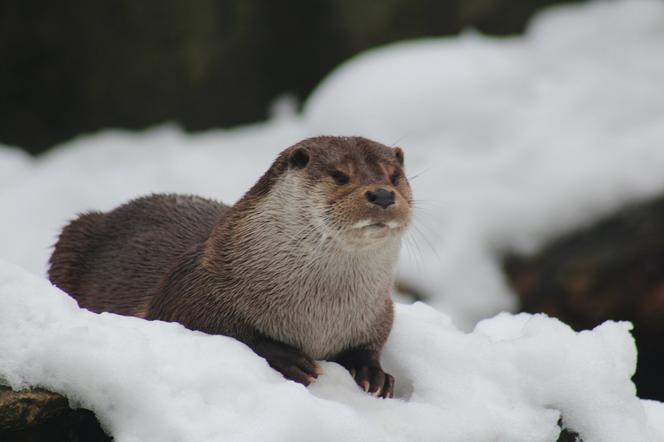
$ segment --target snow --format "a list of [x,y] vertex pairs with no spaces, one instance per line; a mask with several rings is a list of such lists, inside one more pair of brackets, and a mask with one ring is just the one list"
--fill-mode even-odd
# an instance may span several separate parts
[[325,80],[306,104],[304,118],[308,126],[322,132],[358,133],[405,146],[410,174],[422,173],[413,181],[414,193],[422,206],[418,239],[421,259],[402,260],[401,275],[432,296],[431,303],[467,325],[510,306],[512,300],[496,265],[495,252],[506,249],[529,251],[556,234],[620,207],[626,201],[647,197],[664,190],[664,94],[660,93],[664,71],[664,5],[660,2],[602,2],[556,9],[537,17],[524,38],[492,39],[469,33],[458,38],[407,42],[375,50],[348,62]]
[[664,403],[659,402],[651,400],[641,400],[642,405],[644,406],[649,423],[656,432],[661,437],[664,433]]
[[556,440],[559,430],[556,424],[561,415],[566,425],[580,432],[585,441],[654,441],[664,434],[656,422],[664,416],[663,404],[639,400],[629,379],[635,368],[636,352],[628,323],[608,322],[591,331],[576,333],[559,321],[542,315],[505,314],[480,322],[472,333],[460,332],[445,315],[421,303],[398,306],[395,327],[383,353],[384,367],[397,378],[396,400],[380,400],[361,391],[341,365],[323,362],[324,374],[309,389],[282,378],[246,346],[230,338],[187,330],[178,324],[87,312],[47,281],[6,263],[0,265],[0,355],[0,378],[16,389],[34,384],[66,393],[74,404],[94,410],[105,429],[119,441],[300,440],[437,440],[460,441],[501,440],[532,442]]
[[0,148],[0,207],[13,207],[0,220],[0,256],[37,273],[45,274],[48,255],[60,227],[80,211],[107,210],[143,193],[167,191],[189,192],[233,202],[262,174],[280,150],[308,136],[323,134],[359,134],[404,147],[416,201],[415,225],[407,239],[399,270],[400,277],[426,295],[430,304],[447,313],[466,331],[481,319],[514,308],[514,301],[498,267],[496,256],[503,250],[530,251],[555,235],[619,208],[622,204],[661,193],[664,188],[664,95],[659,93],[664,72],[664,6],[658,1],[599,2],[554,9],[537,17],[524,37],[495,39],[469,32],[459,37],[406,42],[372,50],[345,63],[322,82],[297,116],[292,97],[284,96],[275,101],[270,122],[188,136],[174,126],[164,126],[140,133],[112,130],[80,137],[31,162],[14,149]]
[[0,189],[3,184],[19,177],[24,173],[28,172],[30,165],[30,155],[24,151],[14,147],[6,146],[0,144]]
[[398,43],[359,55],[329,74],[296,115],[292,97],[284,96],[274,102],[271,120],[234,129],[191,135],[170,124],[139,133],[114,130],[79,137],[34,160],[14,148],[0,146],[0,258],[42,276],[59,229],[79,211],[109,209],[131,198],[151,192],[195,193],[233,203],[267,168],[279,151],[305,137],[323,134],[360,135],[403,147],[416,201],[416,217],[399,266],[399,277],[426,294],[433,309],[420,304],[398,307],[395,328],[383,356],[385,367],[396,376],[399,400],[381,401],[362,394],[338,365],[324,362],[325,376],[308,389],[283,380],[241,344],[230,339],[188,331],[178,325],[88,313],[42,280],[7,264],[0,265],[0,376],[13,386],[41,385],[64,393],[95,412],[117,440],[475,440],[555,441],[558,415],[586,441],[664,440],[664,404],[638,400],[630,381],[636,354],[626,324],[607,323],[590,332],[576,333],[558,321],[541,316],[494,314],[514,308],[514,299],[501,274],[497,257],[504,250],[530,251],[557,235],[635,201],[664,192],[664,117],[664,2],[652,1],[601,2],[553,8],[535,18],[524,37],[493,39],[469,31],[460,36]]

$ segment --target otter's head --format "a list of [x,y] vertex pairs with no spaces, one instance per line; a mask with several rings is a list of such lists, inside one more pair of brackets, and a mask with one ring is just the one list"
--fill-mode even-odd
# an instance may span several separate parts
[[292,195],[300,198],[299,214],[314,220],[316,228],[348,245],[356,247],[370,246],[389,238],[399,238],[409,224],[411,217],[411,189],[404,172],[404,154],[400,148],[387,146],[361,137],[318,137],[305,140],[285,150],[280,157],[282,165],[282,180]]

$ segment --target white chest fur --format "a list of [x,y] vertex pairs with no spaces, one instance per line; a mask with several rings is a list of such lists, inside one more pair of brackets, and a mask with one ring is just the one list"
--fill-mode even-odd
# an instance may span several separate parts
[[297,182],[286,178],[274,188],[254,213],[242,234],[251,235],[251,240],[243,241],[242,254],[236,259],[248,261],[251,265],[240,265],[247,271],[240,277],[251,281],[251,293],[241,293],[243,300],[251,300],[246,304],[238,299],[238,304],[246,305],[245,316],[257,329],[267,335],[300,348],[314,358],[326,358],[347,348],[366,342],[384,311],[390,295],[394,268],[400,247],[399,236],[387,238],[369,247],[355,248],[346,245],[338,232],[331,231],[325,226],[324,209],[316,202],[325,200],[312,194],[312,189],[301,189]]
[[387,299],[390,295],[393,264],[389,253],[369,255],[363,254],[329,257],[319,256],[309,266],[292,273],[289,283],[265,297],[266,317],[271,318],[260,325],[266,333],[301,349],[314,358],[325,358],[338,353],[344,349],[367,342],[377,321],[384,312]]

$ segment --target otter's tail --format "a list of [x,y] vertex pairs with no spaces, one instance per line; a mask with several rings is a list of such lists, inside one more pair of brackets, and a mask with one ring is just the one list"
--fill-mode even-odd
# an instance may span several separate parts
[[101,236],[105,214],[99,212],[90,212],[81,215],[64,227],[54,247],[54,251],[49,260],[50,265],[48,275],[51,282],[78,300],[78,290],[81,278],[87,266],[87,258],[96,247]]

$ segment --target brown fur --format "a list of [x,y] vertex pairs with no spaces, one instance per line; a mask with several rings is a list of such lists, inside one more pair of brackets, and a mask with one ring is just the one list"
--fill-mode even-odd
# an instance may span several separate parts
[[[231,208],[214,201],[191,196],[155,195],[136,199],[106,214],[95,212],[84,214],[64,228],[52,254],[49,275],[51,281],[77,299],[81,306],[97,312],[104,311],[183,323],[188,328],[234,337],[250,345],[265,337],[287,344],[313,357],[331,359],[360,348],[372,353],[369,359],[377,364],[377,356],[392,328],[393,308],[390,293],[401,234],[410,220],[410,189],[402,170],[403,152],[362,138],[320,137],[303,141],[282,152],[258,182]],[[383,209],[368,202],[365,193],[380,188],[395,191],[395,204]],[[338,170],[348,175],[349,182],[339,186],[330,173]],[[398,175],[400,181],[395,185],[389,181]],[[299,158],[307,158],[306,166],[298,163]],[[360,229],[368,223],[383,223]]]

